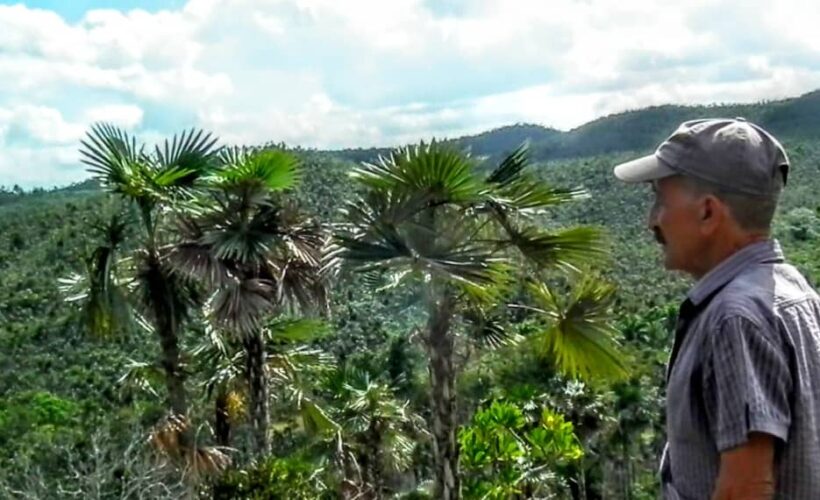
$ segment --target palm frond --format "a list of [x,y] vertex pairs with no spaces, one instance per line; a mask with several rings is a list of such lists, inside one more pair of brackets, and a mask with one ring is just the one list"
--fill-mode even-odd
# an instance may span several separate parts
[[123,392],[130,392],[134,391],[148,394],[156,398],[160,398],[157,387],[161,385],[164,380],[164,374],[161,368],[155,364],[151,363],[128,360],[125,370],[116,383]]
[[473,216],[459,211],[437,213],[441,222],[431,226],[429,213],[420,213],[397,222],[394,218],[396,203],[403,205],[407,197],[391,198],[387,196],[376,195],[361,199],[361,205],[348,207],[347,214],[351,223],[339,229],[331,255],[335,259],[345,261],[353,268],[364,271],[376,268],[398,270],[407,269],[437,274],[456,282],[483,285],[494,282],[496,277],[496,265],[505,261],[496,255],[493,247],[475,239],[476,230]]
[[533,227],[528,227],[521,229],[512,229],[508,231],[509,243],[516,247],[525,258],[545,267],[556,267],[575,271],[580,265],[598,262],[608,254],[603,245],[602,231],[598,228],[586,226],[577,227],[553,232]]
[[298,312],[316,312],[323,313],[327,312],[329,305],[325,277],[320,266],[315,266],[293,258],[287,258],[283,260],[268,259],[266,268],[260,274],[274,284],[274,293],[271,299],[281,310],[293,313]]
[[475,174],[473,163],[456,150],[435,141],[429,144],[422,143],[418,146],[402,148],[393,152],[386,158],[382,157],[375,163],[366,163],[351,172],[351,177],[367,187],[381,191],[399,193],[426,193],[432,196],[435,203],[457,203],[475,200],[481,191],[482,183]]
[[242,350],[232,345],[228,338],[216,328],[206,326],[205,335],[200,337],[200,341],[192,352],[193,358],[199,368],[199,372],[204,374],[205,378],[203,386],[207,395],[211,396],[215,393],[228,391],[242,382],[244,371],[244,358]]
[[115,193],[137,198],[141,195],[144,188],[143,183],[144,164],[146,160],[143,146],[138,146],[135,138],[130,136],[124,131],[108,123],[98,123],[93,125],[82,141],[80,151],[81,161],[89,167],[88,169],[105,188]]
[[156,424],[150,431],[149,442],[155,450],[162,454],[171,458],[176,459],[184,455],[187,447],[183,442],[182,435],[189,430],[190,424],[186,416],[179,415],[170,415]]
[[217,151],[215,147],[218,139],[210,134],[201,130],[191,129],[178,135],[174,135],[170,141],[166,139],[161,147],[157,144],[155,151],[156,167],[152,176],[153,183],[159,188],[184,187],[190,187],[198,179],[208,174],[213,167],[213,160]]
[[172,415],[155,425],[150,433],[149,442],[156,452],[170,460],[173,465],[180,470],[185,480],[195,484],[224,472],[231,463],[230,456],[226,454],[224,450],[216,447],[203,447],[188,443],[182,436],[187,436],[191,429],[189,420],[182,416]]
[[226,470],[231,464],[231,458],[224,450],[217,447],[210,446],[206,447],[193,447],[189,449],[184,459],[184,465],[182,471],[183,477],[196,484],[218,476]]
[[625,358],[619,350],[616,331],[611,323],[613,319],[611,309],[614,298],[614,287],[595,279],[588,278],[576,285],[566,300],[556,294],[544,283],[532,283],[527,287],[535,302],[534,310],[543,327],[542,331],[530,337],[529,340],[541,356],[553,361],[562,372],[570,376],[587,378],[602,377],[620,378],[627,374]]
[[571,189],[563,189],[555,188],[540,180],[525,176],[520,177],[502,186],[495,188],[489,192],[490,201],[499,207],[508,211],[540,212],[548,208],[560,205],[564,203],[587,198],[587,192],[581,188]]
[[410,436],[403,432],[396,431],[386,433],[384,446],[388,452],[384,456],[387,468],[396,472],[408,470],[413,465],[413,455],[417,445],[417,441]]
[[303,376],[309,377],[327,372],[333,365],[333,359],[331,355],[319,349],[310,348],[305,346],[296,346],[284,350],[276,349],[268,354],[266,363],[271,374],[271,384],[296,386],[300,385]]
[[247,221],[233,219],[227,221],[224,226],[205,231],[198,242],[202,247],[210,250],[214,258],[220,261],[253,264],[258,264],[263,261],[274,241],[275,236],[267,232],[254,230]]
[[517,344],[522,340],[521,336],[504,327],[502,322],[499,317],[490,314],[478,307],[473,307],[466,310],[462,315],[465,322],[467,335],[470,340],[483,348],[496,349]]
[[536,209],[542,209],[585,197],[587,193],[582,189],[560,189],[552,187],[540,179],[524,174],[525,169],[529,163],[527,147],[524,143],[505,158],[493,172],[487,177],[486,182],[489,186],[488,195],[493,204],[511,211],[526,211]]
[[322,338],[330,332],[330,327],[326,322],[318,319],[292,319],[278,318],[270,323],[266,329],[266,336],[270,342],[283,343],[301,343],[310,342]]
[[309,435],[333,434],[339,430],[339,426],[327,413],[324,409],[311,399],[302,397],[299,402],[299,408],[302,424]]
[[262,322],[265,316],[273,310],[272,298],[274,291],[271,284],[259,279],[251,278],[241,280],[237,279],[219,288],[210,299],[207,308],[212,319],[218,325],[230,331],[244,335],[255,331],[262,326]]
[[526,144],[523,144],[503,159],[501,163],[490,173],[486,180],[487,183],[503,186],[516,179],[528,164],[529,160],[528,148]]
[[250,150],[246,148],[232,148],[224,150],[220,156],[223,168],[217,171],[213,180],[215,185],[223,189],[237,191],[242,189],[257,190],[261,189],[270,192],[277,192],[295,188],[300,179],[299,159],[291,153],[280,149],[258,150]]
[[188,241],[177,244],[172,247],[167,255],[167,261],[174,271],[182,273],[211,287],[218,287],[232,279],[230,270],[224,263],[213,255],[208,247],[197,243]]

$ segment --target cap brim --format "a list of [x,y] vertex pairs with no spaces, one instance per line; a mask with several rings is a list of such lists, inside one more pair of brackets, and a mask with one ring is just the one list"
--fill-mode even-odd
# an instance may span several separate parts
[[677,172],[672,169],[656,156],[653,154],[618,165],[614,169],[614,175],[619,179],[628,183],[634,183],[649,182],[676,174]]

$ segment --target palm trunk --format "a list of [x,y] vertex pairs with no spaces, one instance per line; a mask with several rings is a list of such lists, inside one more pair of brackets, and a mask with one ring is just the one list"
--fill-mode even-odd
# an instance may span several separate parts
[[339,486],[338,497],[343,500],[348,500],[357,497],[359,488],[358,489],[354,468],[344,444],[341,442],[341,438],[337,434],[336,448],[333,455],[333,459],[337,468],[341,471],[343,476]]
[[246,373],[250,395],[250,415],[253,431],[254,450],[257,455],[266,455],[270,453],[270,445],[268,437],[269,410],[268,401],[268,386],[267,373],[265,367],[265,347],[260,332],[255,332],[244,337],[243,342],[246,355]]
[[176,333],[170,328],[158,330],[162,352],[162,364],[165,374],[165,379],[168,396],[169,406],[174,415],[181,416],[187,416],[187,400],[184,385],[184,376],[180,368],[180,357]]
[[458,470],[459,452],[456,434],[457,429],[456,416],[455,373],[453,364],[454,339],[450,327],[452,309],[450,300],[446,298],[432,303],[428,323],[428,333],[427,342],[433,413],[432,420],[433,447],[435,472],[434,477],[434,498],[442,500],[461,499],[460,480]]
[[226,447],[230,445],[231,433],[231,426],[228,409],[228,393],[220,389],[215,400],[215,422],[214,426],[215,430],[215,436],[217,445]]
[[379,500],[383,499],[384,486],[382,466],[382,437],[383,431],[377,418],[371,422],[366,434],[366,455],[361,458],[362,465],[365,472],[366,481],[372,489],[372,499]]
[[173,309],[172,303],[169,299],[169,294],[173,293],[169,288],[164,270],[156,252],[149,250],[146,262],[145,277],[149,290],[151,312],[156,332],[159,338],[161,349],[161,362],[165,375],[165,380],[167,391],[169,408],[174,415],[185,417],[187,413],[187,401],[184,383],[184,374],[180,366],[180,352],[178,344],[177,326]]

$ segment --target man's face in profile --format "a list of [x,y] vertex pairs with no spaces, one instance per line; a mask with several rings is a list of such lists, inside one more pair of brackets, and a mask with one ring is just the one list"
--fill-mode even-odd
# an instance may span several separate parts
[[652,182],[654,201],[648,216],[648,226],[657,241],[661,246],[664,254],[664,267],[669,270],[677,270],[691,273],[697,268],[696,264],[703,243],[700,229],[699,204],[697,199],[680,176],[671,176]]

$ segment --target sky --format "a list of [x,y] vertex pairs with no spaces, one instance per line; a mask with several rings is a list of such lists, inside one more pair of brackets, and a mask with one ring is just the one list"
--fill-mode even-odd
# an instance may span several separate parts
[[78,155],[79,141],[93,122],[109,121],[150,144],[192,126],[214,132],[226,144],[256,144],[271,141],[320,148],[396,145],[433,137],[455,137],[524,121],[567,130],[603,115],[665,103],[695,104],[760,101],[795,96],[820,88],[820,2],[813,0],[688,0],[683,2],[634,0],[119,0],[33,0],[19,3],[0,0],[0,185],[25,187],[62,185],[88,177]]

